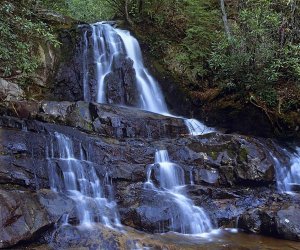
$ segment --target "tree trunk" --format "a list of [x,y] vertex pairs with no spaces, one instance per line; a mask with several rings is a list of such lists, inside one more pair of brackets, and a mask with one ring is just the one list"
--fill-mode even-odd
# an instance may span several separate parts
[[125,7],[124,5],[125,11],[125,18],[127,23],[132,26],[133,24],[132,20],[131,20],[129,15],[128,8],[129,2],[132,0],[125,0]]
[[138,12],[141,13],[143,9],[143,0],[138,0]]
[[227,34],[228,39],[231,39],[231,33],[230,28],[228,22],[225,6],[224,0],[220,0],[221,9],[222,13],[222,17],[224,25],[226,36]]

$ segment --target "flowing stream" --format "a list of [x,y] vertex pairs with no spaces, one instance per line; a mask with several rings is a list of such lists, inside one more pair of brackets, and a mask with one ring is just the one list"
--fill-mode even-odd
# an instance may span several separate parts
[[[165,197],[171,198],[174,203],[174,206],[176,206],[177,211],[176,215],[173,215],[171,220],[169,224],[172,231],[176,231],[185,234],[199,234],[210,231],[212,230],[212,226],[209,218],[203,209],[199,207],[194,205],[193,201],[186,196],[185,191],[185,181],[184,170],[178,165],[174,163],[170,162],[169,156],[167,150],[160,150],[155,153],[155,163],[148,168],[147,173],[147,181],[145,184],[145,188],[149,188],[159,192],[163,193]],[[156,187],[151,178],[154,175],[158,176],[158,181],[159,185],[160,186]]]
[[[93,223],[100,222],[109,227],[117,226],[121,225],[117,210],[116,203],[113,198],[112,189],[112,185],[107,174],[102,182],[98,177],[94,168],[93,164],[84,153],[80,144],[80,154],[79,159],[75,157],[73,141],[65,135],[55,132],[54,137],[54,141],[51,143],[47,158],[49,163],[48,166],[50,185],[52,190],[56,192],[61,192],[65,194],[75,202],[77,211],[76,216],[79,221],[80,225],[91,226]],[[56,145],[58,150],[57,156],[55,155],[54,150]],[[68,224],[68,215],[66,215],[66,221],[63,223]]]

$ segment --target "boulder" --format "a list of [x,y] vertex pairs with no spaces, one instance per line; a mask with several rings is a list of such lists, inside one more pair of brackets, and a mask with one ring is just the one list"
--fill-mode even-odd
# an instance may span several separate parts
[[269,206],[264,206],[249,210],[239,218],[238,222],[238,226],[248,232],[259,234],[264,234],[286,239],[300,241],[300,207],[297,203],[291,202],[287,203],[287,202],[278,203],[274,203]]

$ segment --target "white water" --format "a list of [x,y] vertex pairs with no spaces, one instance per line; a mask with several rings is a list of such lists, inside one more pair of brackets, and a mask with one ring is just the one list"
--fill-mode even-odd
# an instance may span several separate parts
[[[95,78],[97,82],[97,97],[96,99],[98,103],[107,103],[107,100],[105,92],[105,77],[112,71],[113,61],[117,55],[123,54],[133,60],[133,67],[136,73],[136,79],[139,95],[140,106],[142,109],[162,114],[169,114],[162,94],[155,80],[144,66],[140,47],[137,40],[127,31],[113,28],[111,25],[103,23],[97,23],[92,25],[92,38],[93,58],[93,63],[95,67]],[[89,43],[85,33],[83,41],[83,63],[84,71],[83,84],[85,101],[89,101],[88,97],[90,92],[88,79],[85,72],[88,72],[86,53],[89,47]]]
[[292,183],[299,184],[300,186],[300,147],[296,147],[297,153],[294,153],[291,159],[291,164],[289,180],[291,184]]
[[143,61],[141,50],[138,41],[134,37],[130,35],[130,32],[125,30],[115,29],[120,36],[125,46],[127,56],[132,59],[134,63],[133,66],[136,72],[136,76],[137,80],[138,88],[140,95],[141,104],[143,109],[156,113],[169,115],[169,113],[165,101],[158,84],[145,67]]
[[[100,222],[109,227],[121,226],[117,210],[116,203],[113,199],[112,194],[112,186],[108,177],[108,174],[104,179],[104,183],[101,182],[97,175],[92,162],[85,158],[80,144],[80,159],[76,159],[74,152],[74,148],[72,140],[65,135],[55,132],[55,140],[51,143],[47,158],[49,163],[49,177],[51,189],[56,192],[61,192],[65,194],[76,203],[77,217],[81,225],[89,226],[96,222]],[[55,145],[58,145],[58,157],[55,157],[54,152]],[[63,223],[67,224],[68,220]]]
[[278,159],[274,156],[272,155],[273,158],[275,163],[276,170],[276,174],[278,190],[282,192],[289,192],[293,191],[293,186],[300,186],[300,147],[296,147],[296,152],[292,153],[285,151],[286,154],[290,160],[288,164],[286,165],[281,164]]
[[[139,97],[139,106],[141,109],[168,116],[172,116],[169,112],[158,83],[144,65],[141,49],[137,39],[132,36],[129,31],[113,28],[111,25],[103,23],[96,23],[91,25],[92,29],[92,39],[91,43],[87,37],[87,32],[84,33],[83,42],[83,78],[84,100],[89,101],[91,100],[90,93],[88,60],[87,56],[89,47],[92,47],[94,72],[97,83],[97,97],[96,99],[98,103],[107,103],[106,93],[105,78],[112,71],[113,61],[116,56],[122,54],[130,58],[133,62],[133,67],[136,73],[136,80]],[[214,129],[206,127],[204,124],[194,119],[189,119],[183,118],[190,134],[195,136],[215,131]]]
[[185,119],[184,121],[188,129],[190,134],[194,136],[195,136],[208,133],[215,132],[216,130],[212,128],[206,126],[202,123],[199,121],[195,119]]
[[88,44],[87,31],[85,31],[83,37],[83,59],[82,57],[83,63],[82,62],[83,72],[83,86],[84,90],[83,92],[84,96],[84,100],[88,102],[91,101],[90,93],[89,78],[88,60]]
[[[169,198],[173,199],[174,205],[178,210],[178,216],[171,219],[170,223],[170,227],[172,231],[178,231],[184,234],[199,234],[210,231],[212,230],[212,226],[209,218],[203,209],[197,206],[195,206],[191,199],[188,198],[184,193],[184,187],[185,183],[184,176],[184,172],[182,168],[178,165],[171,162],[169,158],[167,150],[158,150],[155,155],[155,163],[148,169],[147,174],[147,181],[144,187],[153,189],[157,191],[162,192]],[[151,179],[152,172],[155,171],[157,164],[159,167],[159,186],[157,189]],[[174,226],[180,223],[180,229],[178,226]]]

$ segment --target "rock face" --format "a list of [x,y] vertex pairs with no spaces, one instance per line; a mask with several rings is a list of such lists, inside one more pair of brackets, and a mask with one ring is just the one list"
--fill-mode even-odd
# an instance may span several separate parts
[[17,243],[21,240],[26,240],[32,237],[39,230],[45,227],[51,223],[47,216],[44,212],[42,206],[38,202],[36,196],[30,194],[30,193],[22,191],[12,191],[0,190],[1,212],[0,225],[1,229],[0,234],[0,248],[7,247],[13,245]]
[[53,123],[75,127],[88,133],[95,133],[99,135],[114,138],[149,138],[156,139],[168,137],[178,137],[182,134],[187,134],[188,132],[182,118],[173,118],[155,114],[145,111],[141,111],[134,108],[124,108],[101,104],[81,102],[74,103],[70,102],[25,102],[12,102],[0,105],[0,113],[3,115],[12,115],[21,118],[27,118],[34,119],[45,122]]
[[11,101],[20,100],[24,98],[24,91],[16,84],[5,80],[1,78],[0,79],[0,100],[3,101]]
[[[37,243],[42,246],[29,246],[30,249],[139,249],[144,247],[154,249],[246,249],[234,240],[209,242],[191,242],[190,238],[184,241],[176,234],[158,235],[151,234],[170,230],[171,220],[179,213],[171,198],[158,191],[145,188],[146,174],[147,168],[153,163],[156,150],[167,149],[172,162],[180,165],[184,171],[186,186],[184,190],[195,205],[203,207],[212,220],[214,227],[234,227],[238,226],[248,232],[273,236],[300,242],[300,200],[298,196],[293,197],[275,192],[275,163],[270,151],[284,161],[271,142],[256,138],[218,133],[212,133],[195,137],[189,136],[183,118],[168,117],[132,108],[121,108],[113,105],[137,106],[136,80],[132,60],[122,55],[115,55],[112,66],[112,72],[106,75],[105,82],[107,105],[94,103],[97,94],[95,74],[96,64],[92,56],[88,55],[89,76],[88,81],[89,95],[88,102],[83,102],[84,96],[82,83],[84,78],[83,51],[83,38],[91,39],[91,26],[84,24],[71,29],[75,22],[54,14],[41,11],[39,14],[52,23],[69,29],[60,32],[61,48],[56,51],[45,45],[39,45],[39,55],[41,66],[33,77],[33,83],[49,90],[45,98],[54,101],[32,102],[19,100],[23,98],[23,91],[15,85],[0,79],[1,90],[0,117],[0,248],[28,249],[26,244]],[[106,178],[112,181],[114,189],[110,192],[114,193],[124,230],[117,231],[97,225],[92,229],[77,227],[75,202],[63,194],[50,190],[49,171],[55,171],[58,176],[62,176],[65,165],[59,157],[59,148],[55,133],[65,134],[73,143],[73,149],[76,162],[85,166],[87,160],[91,162],[101,182],[105,183]],[[164,79],[163,89],[167,89],[171,97],[167,98],[173,110],[183,110],[188,114],[190,105],[185,97],[177,97],[182,93],[180,89],[174,88],[168,79]],[[71,225],[62,225],[68,215]],[[87,53],[91,54],[91,48],[87,48]]]
[[137,106],[138,102],[138,96],[136,82],[135,71],[133,67],[133,61],[121,54],[114,58],[113,63],[113,71],[108,74],[105,79],[106,87],[106,97],[107,103],[112,104],[124,105],[129,106]]
[[[235,226],[237,220],[240,227],[251,232],[261,233],[298,241],[300,223],[297,216],[300,210],[296,198],[292,199],[287,196],[274,193],[274,163],[269,151],[275,149],[267,147],[268,142],[243,136],[214,133],[195,137],[179,136],[186,133],[184,123],[181,119],[167,117],[129,108],[121,108],[91,103],[49,102],[34,103],[30,102],[15,102],[1,105],[0,130],[0,188],[3,202],[0,203],[1,217],[1,228],[4,247],[11,246],[21,241],[34,239],[44,230],[51,230],[52,226],[66,214],[74,215],[74,205],[72,201],[61,194],[54,193],[49,190],[48,168],[49,164],[49,150],[53,147],[53,154],[58,156],[58,146],[53,132],[63,133],[73,141],[75,157],[79,159],[82,152],[89,156],[100,179],[104,180],[106,173],[111,177],[115,188],[115,196],[123,224],[151,233],[156,232],[167,231],[171,216],[176,212],[173,203],[156,191],[145,189],[143,184],[146,180],[146,169],[154,160],[155,150],[167,148],[171,161],[178,164],[184,169],[186,182],[194,184],[186,186],[186,192],[196,205],[202,206],[213,220],[215,226]],[[38,211],[35,216],[29,218],[28,213],[34,210]],[[275,222],[276,226],[272,232],[264,229],[273,226]],[[59,161],[56,165],[59,176],[61,171]],[[8,214],[10,210],[16,211],[15,214]],[[25,205],[31,209],[25,211]],[[21,230],[13,230],[18,226]],[[25,204],[20,201],[26,199]],[[285,218],[291,222],[286,223]]]
[[[49,83],[51,90],[47,99],[51,100],[68,101],[76,101],[84,99],[83,95],[83,91],[82,80],[83,75],[82,68],[83,70],[82,61],[82,34],[80,30],[76,29],[64,30],[59,33],[59,39],[62,44],[60,48],[60,53],[56,53],[61,56],[57,59],[58,62],[55,69],[55,76],[53,77],[53,81]],[[86,31],[86,29],[82,29],[82,33]]]

